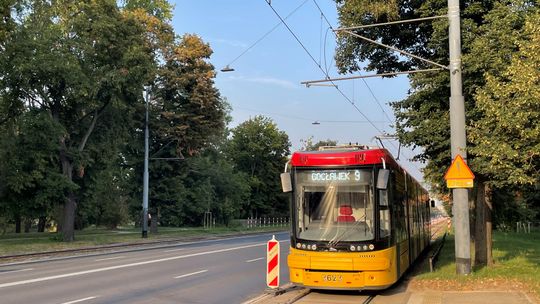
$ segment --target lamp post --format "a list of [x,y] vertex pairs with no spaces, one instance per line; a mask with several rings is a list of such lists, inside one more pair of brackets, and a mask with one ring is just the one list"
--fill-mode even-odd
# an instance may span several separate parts
[[145,86],[143,94],[144,95],[145,103],[145,143],[144,162],[143,185],[143,203],[142,207],[143,211],[142,218],[142,238],[147,238],[148,234],[148,199],[149,177],[148,167],[149,155],[149,141],[148,116],[148,112],[150,93],[150,86]]

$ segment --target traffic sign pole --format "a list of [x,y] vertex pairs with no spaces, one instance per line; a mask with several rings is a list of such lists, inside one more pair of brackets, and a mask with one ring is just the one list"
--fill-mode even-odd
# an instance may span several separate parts
[[[459,0],[448,0],[449,35],[450,75],[450,118],[451,140],[451,152],[453,160],[458,154],[466,161],[465,107],[462,92],[461,48],[460,27],[460,13]],[[457,274],[468,275],[471,271],[470,234],[468,196],[468,190],[465,188],[454,188],[452,192],[455,239],[455,254],[456,270]]]

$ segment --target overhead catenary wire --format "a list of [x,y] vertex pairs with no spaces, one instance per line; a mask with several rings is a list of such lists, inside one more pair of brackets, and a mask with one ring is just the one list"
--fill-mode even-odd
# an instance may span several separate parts
[[[389,121],[393,121],[392,120],[386,112],[375,95],[371,88],[365,80],[365,79],[361,78],[363,82],[368,89],[371,95],[379,106]],[[326,21],[329,27],[337,38],[336,29],[333,28],[333,27],[318,4],[316,0],[313,0],[313,2],[323,17]],[[437,16],[433,18],[429,17],[416,20],[410,20],[412,21],[416,21],[434,19],[444,17],[446,16]],[[393,147],[399,150],[389,139],[386,139]],[[413,163],[411,163],[417,170],[421,172],[420,168],[419,168]],[[412,159],[413,158],[408,155],[404,155],[408,158],[412,160]],[[335,82],[331,81],[332,85],[336,86],[335,85]],[[326,75],[328,80],[328,75]],[[400,22],[396,22],[394,23],[398,23]]]
[[[279,22],[272,28],[263,35],[247,48],[235,58],[226,65],[230,66],[260,42],[275,30],[281,25],[282,25],[282,22]],[[287,19],[297,12],[300,8],[306,4],[309,0],[305,0],[285,17],[284,16],[285,21]]]
[[[272,5],[270,0],[264,0],[269,6],[274,13],[280,20],[287,29],[315,64],[323,73],[327,79],[330,79],[329,73],[324,69],[322,67],[290,27]],[[377,127],[373,121],[369,119],[369,117],[359,109],[357,105],[331,80],[328,80],[340,94],[344,98],[352,105],[359,114],[363,116],[370,125],[376,130],[381,133],[385,133]],[[321,9],[320,11],[323,15],[323,17],[331,27],[331,25]],[[410,163],[414,166],[421,172],[421,171],[414,163]],[[316,6],[320,9],[318,5],[315,0],[313,0],[316,4]],[[391,142],[389,143],[397,149],[394,144]],[[382,107],[376,98],[378,104]],[[386,112],[382,111],[387,115]]]
[[[393,121],[388,114],[384,109],[381,104],[380,102],[369,85],[366,80],[363,79],[362,81],[367,88],[373,98],[381,110],[388,120],[389,122]],[[321,14],[328,25],[330,30],[331,29],[337,39],[337,37],[336,30],[335,30],[322,10],[316,0],[313,0],[313,2]],[[325,40],[326,42],[326,38],[325,36]]]
[[[291,119],[306,121],[313,122],[315,121],[321,123],[369,123],[368,121],[358,120],[324,120],[316,119],[285,114],[273,112],[266,112],[251,108],[241,107],[235,107],[235,109],[243,110],[245,111],[257,113],[263,115],[269,115],[281,117]],[[375,123],[383,123],[383,121],[375,121]]]

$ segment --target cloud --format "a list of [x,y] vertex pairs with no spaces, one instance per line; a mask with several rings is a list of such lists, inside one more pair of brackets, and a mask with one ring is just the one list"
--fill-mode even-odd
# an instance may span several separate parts
[[244,48],[244,49],[248,47],[248,44],[244,42],[240,41],[233,40],[229,40],[218,38],[214,38],[210,40],[217,43],[219,43],[224,44],[235,47],[240,48]]
[[231,80],[235,80],[255,83],[267,85],[271,85],[278,86],[284,88],[290,89],[294,89],[299,87],[299,85],[287,80],[280,79],[269,77],[255,77],[233,76],[229,76],[228,79]]

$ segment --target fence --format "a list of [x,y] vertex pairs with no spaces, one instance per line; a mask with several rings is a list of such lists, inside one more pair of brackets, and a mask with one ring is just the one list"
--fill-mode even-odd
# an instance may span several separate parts
[[239,220],[242,224],[242,226],[249,229],[253,228],[264,227],[285,227],[289,226],[289,218],[287,217],[260,217],[262,218],[249,217],[251,218]]
[[526,233],[531,233],[531,227],[532,223],[530,222],[517,222],[516,225],[516,232],[519,233],[521,232]]

